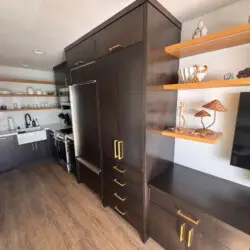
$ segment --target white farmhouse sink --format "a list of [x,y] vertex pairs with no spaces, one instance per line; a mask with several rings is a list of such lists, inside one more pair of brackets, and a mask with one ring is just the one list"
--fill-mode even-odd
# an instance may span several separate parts
[[45,140],[47,139],[47,135],[45,130],[40,130],[42,131],[26,132],[28,133],[19,134],[17,135],[18,143],[19,145],[31,143],[39,141]]

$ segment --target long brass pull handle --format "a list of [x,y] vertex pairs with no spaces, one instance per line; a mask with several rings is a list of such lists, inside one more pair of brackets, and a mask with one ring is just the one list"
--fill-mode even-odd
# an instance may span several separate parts
[[119,141],[118,144],[118,158],[119,160],[123,159],[124,155],[123,150],[123,141]]
[[191,246],[193,238],[193,233],[194,229],[193,228],[189,230],[188,235],[188,240],[187,247],[189,248]]
[[123,202],[128,198],[124,197],[125,198],[120,197],[117,193],[113,193],[115,194],[113,195],[121,201]]
[[184,214],[183,214],[181,210],[179,210],[177,211],[177,215],[178,215],[191,222],[195,224],[196,225],[198,225],[200,221],[199,220],[195,220],[189,217]]
[[187,224],[183,223],[180,228],[180,241],[181,243],[184,239],[185,229],[186,225]]
[[126,184],[124,183],[119,182],[117,179],[112,180],[118,185],[122,187],[126,186]]
[[126,215],[126,212],[122,212],[116,205],[114,208],[117,212],[123,216]]
[[122,45],[118,44],[114,46],[113,46],[107,49],[111,52],[116,49],[121,48],[122,48]]
[[117,167],[118,166],[114,166],[113,169],[120,173],[125,173],[127,170],[126,169],[122,170]]
[[113,144],[114,152],[114,158],[118,158],[118,157],[117,146],[116,148],[118,140],[114,140]]

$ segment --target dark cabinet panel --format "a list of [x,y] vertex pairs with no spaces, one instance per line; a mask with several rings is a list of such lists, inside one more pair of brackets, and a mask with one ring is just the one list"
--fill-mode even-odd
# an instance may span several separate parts
[[48,141],[46,140],[42,141],[39,141],[34,143],[35,151],[36,153],[36,157],[37,161],[41,160],[45,160],[49,158],[50,156],[49,154]]
[[98,73],[97,78],[98,78],[100,94],[99,93],[100,101],[100,114],[101,132],[101,136],[103,155],[103,163],[104,167],[109,166],[110,164],[110,159],[116,160],[115,154],[117,155],[116,149],[119,138],[118,131],[118,100],[116,75],[117,63],[117,54],[112,54],[100,59],[98,63]]
[[18,149],[17,138],[15,134],[14,136],[12,136],[0,137],[0,172],[9,170],[14,168],[18,166],[19,164],[19,147]]
[[166,212],[161,208],[153,203],[150,203],[149,214],[149,220],[148,227],[149,235],[160,244],[165,248],[171,250],[185,250],[185,238],[187,226],[185,225],[183,221],[176,217]]
[[82,64],[84,64],[91,61],[95,59],[95,40],[94,36],[92,37],[87,39],[82,42],[66,52],[66,56],[67,60],[69,66],[78,66]]
[[[190,244],[190,248],[187,244],[187,249],[194,250],[228,250],[230,249],[224,246],[220,243],[209,238],[204,234],[199,232],[195,232],[195,230],[191,228],[190,228],[188,232],[188,235],[191,234]],[[192,230],[194,231],[189,231]]]
[[49,151],[49,156],[57,160],[58,160],[57,150],[56,146],[56,142],[54,138],[54,133],[51,131],[47,130],[47,140]]
[[113,52],[117,49],[128,47],[128,46],[143,41],[143,6],[140,6],[126,15],[122,17],[115,22],[111,24],[104,29],[97,33],[96,38],[96,51],[97,57],[100,57],[112,52]]
[[142,102],[143,94],[143,56],[144,44],[140,42],[139,44],[132,46],[127,49],[117,53],[118,54],[117,61],[118,68],[117,73],[118,94],[119,120],[119,140],[118,144],[119,158],[123,158],[119,162],[132,167],[139,168],[141,167],[142,157],[143,121],[143,100]]
[[27,144],[19,145],[20,161],[20,165],[28,165],[36,161],[37,160],[36,157],[35,147],[34,143],[29,143]]
[[71,80],[72,84],[84,83],[84,82],[96,80],[96,64],[93,60],[92,62],[87,63],[77,67],[75,67],[70,70]]

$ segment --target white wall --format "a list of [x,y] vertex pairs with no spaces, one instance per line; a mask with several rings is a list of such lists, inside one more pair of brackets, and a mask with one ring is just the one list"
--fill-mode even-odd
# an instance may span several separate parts
[[[22,68],[16,68],[12,67],[0,66],[0,77],[31,79],[37,80],[41,80],[54,81],[54,76],[53,71],[48,71],[34,70]],[[18,103],[19,107],[23,104],[39,104],[43,103],[54,104],[57,102],[56,97],[0,97],[0,106],[4,104],[9,108],[13,108],[13,102]],[[55,90],[55,86],[51,85],[41,84],[13,83],[9,82],[0,82],[0,90],[3,89],[9,90],[13,92],[25,92],[28,87],[32,87],[35,89],[40,89],[44,91],[50,91]],[[42,110],[40,111],[28,111],[29,112],[32,118],[37,118],[41,125],[56,123],[59,123],[60,121],[58,117],[60,110]],[[16,112],[0,112],[0,130],[6,129],[8,128],[7,117],[13,117],[16,126],[24,127],[24,115],[27,111],[18,111]]]
[[[236,87],[232,88],[222,88],[178,91],[178,104],[182,99],[186,105],[185,115],[188,127],[201,127],[200,119],[193,116],[194,112],[200,109],[202,105],[214,99],[219,99],[229,111],[225,113],[218,113],[218,118],[216,123],[213,128],[216,131],[221,131],[225,134],[223,138],[217,145],[212,145],[184,140],[176,139],[175,150],[175,162],[194,169],[250,187],[250,172],[241,168],[230,166],[230,160],[236,119],[240,92],[250,92],[250,87]],[[250,66],[250,44],[226,49],[186,58],[180,59],[180,68],[187,67],[197,64],[203,65],[207,64],[209,69],[205,80],[218,79],[223,79],[223,75],[228,72],[232,72],[236,73],[240,70]],[[218,10],[207,14],[199,18],[183,23],[182,40],[187,40],[191,38],[199,20],[203,20],[207,26],[210,33],[242,24],[247,23],[250,12],[250,0],[243,0]],[[205,123],[210,122],[209,117]]]

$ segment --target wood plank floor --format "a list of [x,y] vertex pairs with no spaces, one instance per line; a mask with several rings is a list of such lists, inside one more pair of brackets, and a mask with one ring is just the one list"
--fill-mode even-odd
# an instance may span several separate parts
[[117,249],[121,250],[132,249],[149,249],[156,250],[163,249],[150,238],[146,244],[142,243],[136,231],[109,208],[103,208],[99,199],[85,186],[76,182],[74,176],[68,174],[55,164],[47,163],[12,171],[12,172],[0,175],[0,249],[3,250],[66,250],[105,249],[112,250]]

